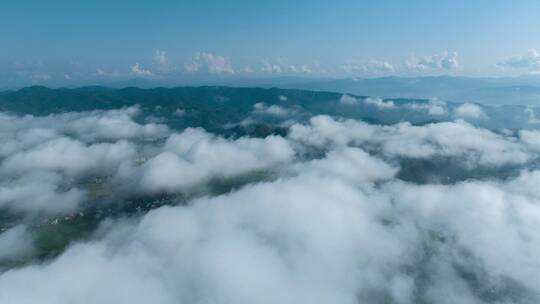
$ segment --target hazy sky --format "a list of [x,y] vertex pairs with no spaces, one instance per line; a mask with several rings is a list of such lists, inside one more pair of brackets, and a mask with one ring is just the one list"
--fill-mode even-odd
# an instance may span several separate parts
[[34,83],[45,82],[60,78],[66,80],[98,77],[123,78],[136,76],[153,77],[195,74],[199,75],[212,74],[241,76],[256,75],[292,75],[346,77],[355,76],[365,77],[387,75],[430,75],[507,76],[535,73],[540,70],[540,34],[540,1],[302,1],[134,1],[44,1],[2,0],[0,4],[0,81],[7,87],[10,82],[25,80]]

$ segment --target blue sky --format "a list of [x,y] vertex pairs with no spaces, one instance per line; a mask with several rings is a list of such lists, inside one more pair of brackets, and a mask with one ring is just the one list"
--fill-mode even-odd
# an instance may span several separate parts
[[510,76],[539,72],[540,68],[540,12],[540,1],[345,1],[260,1],[256,0],[216,1],[44,1],[2,0],[0,6],[0,81],[8,85],[14,81],[45,82],[60,78],[65,80],[97,78],[168,77],[173,75],[210,74],[243,76],[286,75],[341,77],[368,77],[390,75],[412,76],[421,75]]

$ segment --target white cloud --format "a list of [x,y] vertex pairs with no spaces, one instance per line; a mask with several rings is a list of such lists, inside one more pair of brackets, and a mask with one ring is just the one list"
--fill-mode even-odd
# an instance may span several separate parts
[[291,111],[285,108],[278,105],[267,105],[264,103],[261,102],[254,104],[254,113],[263,114],[267,114],[277,116],[286,116],[292,113],[291,112]]
[[396,108],[395,104],[393,101],[389,100],[390,101],[385,101],[380,98],[374,97],[369,97],[364,100],[364,103],[375,106],[376,107],[380,110],[392,109]]
[[[540,195],[538,191],[540,171],[528,168],[528,161],[537,158],[540,145],[540,136],[536,130],[499,134],[460,120],[416,126],[406,122],[387,126],[321,116],[291,126],[287,138],[272,135],[265,138],[224,138],[196,128],[189,128],[179,133],[169,130],[151,132],[132,120],[138,109],[128,109],[61,114],[44,117],[0,115],[0,138],[9,144],[0,146],[0,207],[16,208],[20,211],[38,210],[47,213],[73,211],[85,198],[86,190],[75,187],[77,175],[91,172],[111,178],[106,198],[116,200],[116,187],[126,187],[130,192],[158,193],[196,190],[201,183],[214,178],[229,178],[259,170],[270,170],[274,178],[238,187],[225,194],[200,196],[181,205],[162,207],[126,220],[107,220],[91,238],[74,242],[57,257],[0,271],[0,303],[206,303],[484,303],[536,303],[539,299],[540,274],[537,261],[540,254]],[[495,169],[509,164],[518,166],[523,171],[501,178],[491,175],[448,183],[429,181],[422,183],[405,182],[400,176],[403,157],[431,161],[447,157],[455,167],[466,166],[481,174],[479,167]],[[32,229],[16,225],[0,234],[0,262],[31,254],[34,249]],[[123,131],[107,137],[98,129],[114,124]],[[441,180],[449,173],[436,168]],[[429,106],[417,108],[429,112]]]
[[431,100],[427,103],[409,103],[405,104],[405,107],[415,110],[420,111],[425,111],[430,115],[438,116],[445,115],[447,114],[446,103],[442,101],[436,100]]
[[532,158],[526,147],[511,140],[484,129],[477,128],[463,121],[438,123],[421,126],[414,126],[408,123],[401,123],[391,126],[378,126],[352,120],[337,121],[327,116],[316,116],[311,118],[308,125],[295,124],[290,128],[289,137],[294,140],[318,147],[326,147],[334,145],[342,146],[351,144],[361,146],[365,145],[379,147],[382,153],[392,157],[428,158],[441,157],[457,157],[462,158],[461,163],[471,167],[481,166],[502,166],[506,164],[522,164]]
[[73,212],[85,198],[85,192],[75,187],[67,190],[63,190],[65,182],[60,174],[47,172],[42,170],[36,170],[20,177],[4,180],[0,182],[0,207],[5,207],[10,210],[29,213],[29,214],[38,213],[52,214]]
[[[150,213],[137,225],[112,234],[102,241],[74,246],[58,259],[44,267],[27,268],[11,271],[0,276],[0,300],[10,299],[13,304],[37,298],[59,302],[75,298],[98,302],[120,302],[139,303],[149,301],[161,303],[183,302],[202,303],[209,301],[218,302],[251,303],[255,297],[264,303],[297,303],[307,301],[313,303],[352,303],[371,289],[382,286],[399,273],[398,266],[406,261],[399,257],[408,256],[409,238],[400,240],[399,236],[408,236],[407,228],[387,228],[382,224],[371,221],[371,217],[381,214],[366,193],[338,180],[322,179],[307,173],[306,176],[248,187],[230,195],[212,199],[203,199],[193,202],[193,207],[163,208]],[[95,290],[106,287],[116,292],[95,294]],[[357,165],[366,165],[363,160]],[[77,265],[77,272],[71,271]]]
[[340,103],[343,104],[350,105],[354,105],[359,104],[359,102],[356,97],[352,96],[348,94],[343,94],[340,99]]
[[302,73],[311,73],[313,72],[312,68],[304,64],[302,64],[301,66],[300,64],[299,71]]
[[168,60],[166,54],[166,52],[161,50],[156,50],[155,52],[154,59],[155,63],[160,66],[163,67],[167,66],[168,64]]
[[13,174],[43,169],[61,172],[69,175],[76,176],[87,173],[88,171],[97,170],[105,172],[114,168],[123,160],[132,158],[135,154],[135,149],[133,145],[125,141],[118,141],[114,143],[99,143],[86,145],[79,141],[64,137],[60,137],[43,143],[29,149],[10,156],[5,159],[0,167],[0,172],[5,172]]
[[21,117],[0,113],[0,138],[5,143],[0,149],[0,155],[6,155],[1,151],[6,151],[16,144],[23,144],[27,146],[33,142],[42,139],[50,139],[55,137],[59,134],[68,135],[74,135],[78,138],[89,142],[99,140],[107,140],[130,139],[136,138],[143,139],[149,139],[165,137],[169,134],[169,129],[166,125],[151,123],[142,125],[133,120],[140,111],[138,105],[114,110],[102,111],[100,110],[88,112],[74,112],[38,117],[29,116]]
[[460,67],[459,63],[457,58],[458,56],[457,52],[449,52],[445,51],[444,53],[424,56],[419,58],[415,56],[413,56],[407,60],[405,66],[410,69],[422,71],[429,70],[450,70],[455,69]]
[[419,57],[413,55],[403,62],[393,62],[385,60],[370,59],[368,60],[348,60],[337,69],[348,74],[355,74],[369,76],[375,76],[386,75],[394,73],[402,73],[423,71],[427,72],[432,71],[448,71],[457,69],[461,67],[458,60],[458,56],[457,52],[450,52],[446,51],[441,53]]
[[142,68],[138,62],[132,66],[131,65],[130,70],[133,75],[140,76],[148,76],[152,75],[152,72],[150,70]]
[[536,70],[540,70],[540,53],[534,49],[530,49],[526,54],[522,55],[518,55],[512,56],[500,61],[498,65],[502,67],[507,67],[519,69]]
[[308,74],[312,72],[311,68],[306,65],[298,65],[300,66],[294,65],[289,65],[287,69],[288,72],[295,74],[301,73],[306,74]]
[[119,72],[115,70],[110,70],[102,68],[97,68],[99,69],[96,69],[95,75],[102,77],[111,77],[111,78],[115,77],[119,77],[123,76],[122,73]]
[[[230,177],[263,169],[289,161],[295,153],[284,138],[273,136],[262,139],[242,138],[232,141],[195,129],[188,129],[181,133],[174,133],[168,137],[164,145],[156,144],[155,140],[168,136],[172,132],[165,126],[153,123],[141,124],[132,121],[139,111],[138,106],[116,110],[58,114],[41,117],[26,116],[21,117],[0,113],[0,138],[4,143],[0,149],[0,206],[27,213],[58,213],[75,211],[86,198],[84,189],[76,188],[77,181],[84,178],[97,177],[104,183],[111,183],[116,190],[137,193],[128,187],[140,188],[142,192],[175,192],[199,185],[213,178]],[[265,107],[265,111],[274,115],[283,114],[283,107]]]
[[185,190],[202,183],[213,177],[232,177],[242,174],[271,167],[292,160],[295,152],[286,140],[278,136],[270,136],[263,139],[253,138],[241,138],[234,141],[229,141],[223,138],[214,136],[202,130],[190,128],[179,134],[173,134],[167,140],[161,153],[150,159],[134,172],[120,172],[119,178],[125,178],[129,179],[135,176],[140,176],[139,184],[144,191],[153,192],[176,192]]
[[178,108],[177,108],[173,114],[174,114],[174,116],[180,117],[185,115],[186,113],[186,111],[182,109]]
[[525,113],[526,113],[528,117],[527,122],[529,124],[538,124],[540,123],[540,119],[537,118],[535,111],[536,108],[535,107],[527,106],[525,109]]
[[48,119],[56,120],[57,123],[63,123],[62,128],[64,132],[70,132],[77,133],[79,137],[90,141],[98,139],[131,139],[135,138],[142,139],[166,137],[170,131],[166,125],[153,123],[149,123],[142,125],[132,120],[138,113],[140,109],[136,106],[131,107],[118,110],[101,111],[97,111],[81,114],[72,113],[49,116]]
[[185,64],[185,70],[189,72],[205,72],[213,74],[234,74],[235,71],[229,58],[226,57],[205,52],[198,52],[190,63]]
[[260,71],[264,73],[281,74],[309,74],[314,72],[313,68],[306,64],[290,64],[286,58],[278,58],[274,60],[267,59],[263,59],[261,62],[262,66]]
[[132,163],[139,152],[136,144],[126,141],[126,139],[153,140],[169,136],[169,130],[166,126],[155,124],[142,125],[133,121],[139,110],[137,106],[117,110],[68,113],[38,117],[28,115],[23,117],[0,113],[0,139],[3,143],[0,147],[0,206],[17,212],[55,214],[75,211],[86,198],[84,189],[80,189],[75,185],[79,178],[90,176],[104,177],[116,174],[116,170],[125,163]]
[[271,62],[268,60],[263,60],[262,63],[262,72],[269,73],[275,73],[277,74],[282,73],[283,69],[279,64]]
[[464,103],[455,108],[453,112],[456,117],[464,118],[477,119],[485,119],[488,117],[487,115],[480,106],[475,104],[469,103]]
[[[18,260],[23,259],[27,257],[31,254],[34,249],[33,243],[33,239],[26,226],[20,225],[11,228],[7,230],[0,233],[0,263],[12,260]],[[0,273],[2,270],[0,266]]]
[[538,152],[540,152],[540,131],[536,130],[520,130],[519,133],[519,138],[532,149]]
[[332,178],[332,177],[344,179],[353,183],[358,184],[380,180],[385,180],[390,179],[397,173],[398,169],[393,167],[382,161],[371,156],[360,148],[346,147],[348,148],[340,148],[330,151],[324,159],[318,159],[297,165],[294,169],[300,173],[308,173],[319,176],[322,178]]
[[50,74],[41,72],[35,72],[30,75],[30,79],[32,83],[42,83],[51,80],[51,78],[52,78]]
[[346,62],[340,66],[340,69],[346,73],[351,74],[368,74],[366,75],[375,74],[384,74],[391,73],[396,71],[396,67],[391,62],[387,61],[383,61],[373,59],[366,61],[360,61],[354,60]]
[[[163,207],[148,213],[137,223],[116,223],[102,239],[73,245],[57,259],[42,265],[17,268],[0,275],[0,302],[29,303],[39,299],[43,303],[72,303],[75,298],[94,303],[209,303],[330,303],[380,302],[405,303],[431,302],[442,303],[482,303],[485,290],[490,290],[492,298],[521,303],[539,299],[536,292],[540,277],[535,265],[540,246],[538,198],[529,195],[540,175],[536,172],[527,172],[514,179],[502,182],[472,181],[449,185],[416,185],[395,180],[395,169],[357,148],[339,148],[322,159],[298,164],[298,174],[246,187],[232,193],[211,198],[200,198],[185,206]],[[103,288],[113,292],[95,293]]]

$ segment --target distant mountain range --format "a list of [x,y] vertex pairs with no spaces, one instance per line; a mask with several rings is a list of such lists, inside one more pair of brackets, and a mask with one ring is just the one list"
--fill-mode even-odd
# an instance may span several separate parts
[[[179,129],[189,126],[199,126],[216,133],[222,133],[225,125],[238,123],[250,116],[254,110],[254,104],[263,103],[270,105],[277,105],[293,112],[300,109],[312,113],[339,113],[342,109],[332,105],[340,101],[342,93],[318,92],[290,89],[238,88],[218,86],[162,88],[144,89],[132,87],[120,89],[96,86],[69,89],[65,88],[53,89],[41,86],[31,86],[19,90],[0,92],[0,111],[22,114],[45,115],[68,112],[116,109],[123,107],[138,105],[141,111],[140,118],[144,120],[155,115],[167,118],[172,126]],[[175,114],[179,112],[184,113],[181,117]]]
[[390,77],[358,79],[354,78],[330,80],[321,80],[291,85],[282,87],[291,87],[312,90],[323,90],[388,98],[436,98],[441,100],[459,102],[469,102],[501,105],[505,104],[540,105],[540,77],[494,78],[478,78],[439,76],[437,77],[416,77],[412,78],[396,77]]
[[[146,89],[161,87],[171,88],[179,86],[218,86],[271,88],[276,87],[287,89],[300,89],[322,91],[328,91],[366,96],[375,96],[383,98],[402,98],[425,99],[435,98],[446,101],[461,102],[469,102],[499,105],[507,104],[522,105],[540,105],[540,76],[528,76],[501,78],[479,78],[444,76],[410,77],[350,78],[335,79],[329,78],[281,77],[264,78],[258,77],[227,77],[171,78],[156,79],[138,78],[128,79],[111,82],[88,82],[92,84],[114,88],[136,87]],[[70,87],[70,85],[60,83],[52,87]]]
[[[0,91],[0,111],[22,114],[45,115],[58,113],[113,109],[138,105],[141,111],[140,119],[152,119],[156,116],[167,118],[172,126],[179,129],[189,126],[200,126],[212,132],[221,133],[229,126],[246,127],[254,114],[259,116],[256,120],[264,122],[262,134],[271,133],[287,124],[287,121],[301,121],[318,114],[323,114],[346,118],[358,119],[377,124],[392,124],[404,121],[419,125],[440,121],[450,121],[460,118],[471,119],[475,124],[489,128],[532,128],[538,125],[540,114],[535,108],[518,104],[501,106],[469,105],[464,117],[462,110],[457,110],[463,103],[435,101],[427,99],[414,98],[414,94],[406,94],[408,87],[401,78],[389,78],[385,80],[349,80],[318,82],[296,86],[308,87],[312,90],[273,88],[247,88],[216,86],[159,88],[146,89],[130,87],[120,89],[100,86],[91,86],[71,89],[65,88],[53,89],[41,86],[33,86],[14,91]],[[403,94],[406,98],[389,98],[385,99],[367,98],[376,94],[379,90],[384,90],[385,83],[395,82],[393,95]],[[423,86],[415,85],[411,78],[409,87],[417,87],[420,95],[428,93],[427,87],[434,87],[440,79],[421,78]],[[495,83],[490,87],[484,87],[486,96],[497,91],[502,95],[511,92],[507,86],[499,86]],[[534,95],[539,90],[532,86],[526,86],[514,91]],[[344,92],[368,92],[362,95],[339,93]],[[471,85],[470,89],[480,95],[481,90]],[[263,113],[269,106],[274,106],[274,112]],[[329,87],[339,92],[322,91],[321,88]],[[243,134],[244,130],[236,130],[233,134]],[[249,126],[256,129],[262,126]],[[440,86],[437,90],[444,91]],[[459,79],[452,79],[456,83]]]

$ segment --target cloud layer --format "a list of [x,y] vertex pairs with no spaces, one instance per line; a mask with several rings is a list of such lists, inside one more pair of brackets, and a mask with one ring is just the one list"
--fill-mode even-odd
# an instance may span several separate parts
[[[502,131],[485,129],[474,123],[481,117],[474,104],[463,104],[450,112],[445,103],[435,101],[402,105],[429,116],[452,114],[457,120],[417,125],[405,122],[385,126],[320,114],[303,121],[288,109],[258,102],[249,116],[288,116],[287,136],[225,137],[194,127],[175,130],[162,123],[138,123],[139,107],[37,117],[0,114],[0,137],[6,144],[0,150],[0,207],[39,219],[6,226],[0,234],[0,303],[15,303],[293,303],[537,303],[540,299],[540,272],[538,260],[540,253],[540,195],[537,190],[540,174],[535,165],[540,151],[540,133],[535,130]],[[89,236],[71,244],[55,256],[10,266],[17,256],[32,256],[43,240],[42,231],[63,223],[43,221],[41,215],[84,213],[88,205],[104,203],[99,198],[124,202],[126,196],[144,202],[164,197],[188,197],[181,203],[147,209],[133,215],[105,218]],[[272,178],[238,182],[227,191],[192,196],[188,194],[217,180],[237,181],[254,172],[271,173]],[[398,104],[385,100],[344,95],[338,103],[353,107],[363,103],[377,111],[398,111]],[[412,172],[420,174],[433,168],[439,178],[422,182],[401,178],[412,162],[417,165]],[[442,161],[471,173],[464,178],[447,183],[447,170],[439,166]],[[493,169],[501,175],[476,175]],[[509,168],[518,168],[511,174],[502,174]]]

